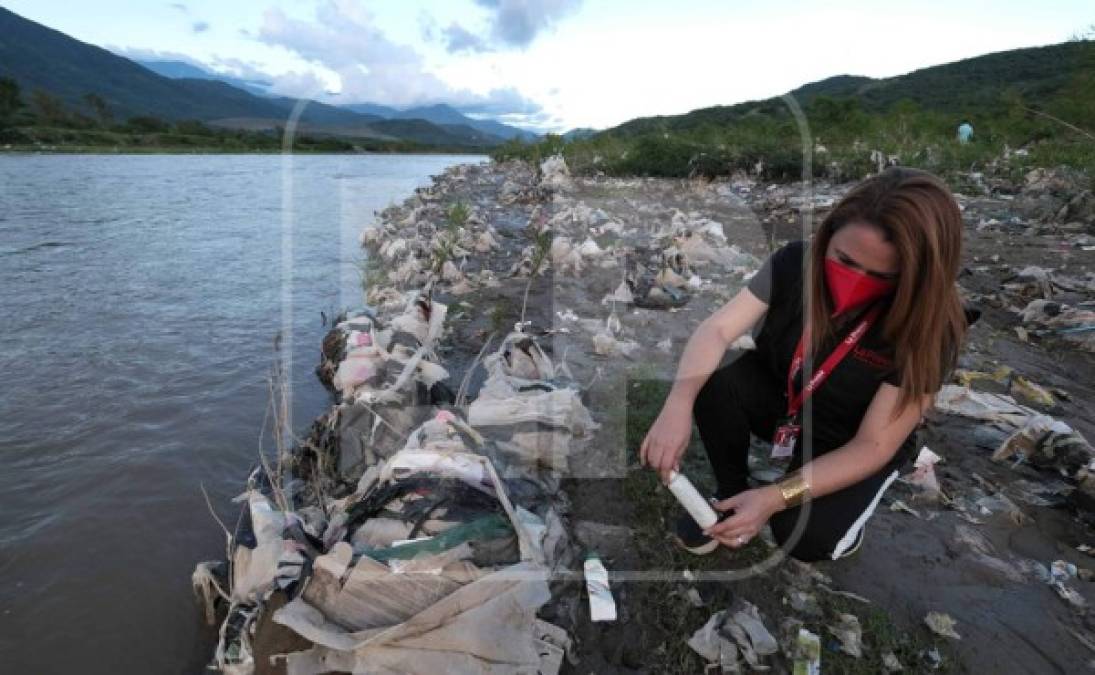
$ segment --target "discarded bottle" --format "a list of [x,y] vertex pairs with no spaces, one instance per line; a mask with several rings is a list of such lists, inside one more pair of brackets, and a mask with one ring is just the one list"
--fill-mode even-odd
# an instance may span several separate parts
[[607,571],[599,557],[592,553],[584,562],[584,571],[589,601],[591,620],[595,622],[600,621],[615,621],[617,617],[615,602],[610,590]]
[[677,471],[671,471],[668,487],[680,503],[702,529],[709,527],[718,521],[718,516],[708,501],[704,499],[688,479]]
[[820,663],[821,649],[819,636],[804,628],[800,628],[794,647],[795,659],[793,669],[793,675],[820,675],[821,671]]

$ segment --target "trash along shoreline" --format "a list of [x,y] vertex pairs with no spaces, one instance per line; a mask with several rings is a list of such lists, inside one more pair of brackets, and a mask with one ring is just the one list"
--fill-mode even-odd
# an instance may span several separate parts
[[[635,447],[658,410],[685,341],[697,324],[744,286],[769,252],[817,222],[851,184],[767,185],[745,174],[719,181],[574,177],[557,156],[536,167],[519,162],[456,165],[363,227],[365,305],[339,316],[322,342],[316,376],[332,391],[333,405],[299,438],[283,428],[284,394],[278,366],[272,378],[273,443],[246,480],[239,522],[225,527],[226,558],[198,564],[192,580],[208,621],[221,627],[211,667],[227,673],[642,672],[717,670],[724,672],[1073,671],[1095,660],[1095,627],[1088,608],[1095,599],[1095,453],[1087,439],[1095,438],[1095,273],[1095,205],[1090,178],[1064,170],[1035,170],[1019,182],[970,173],[955,187],[967,227],[963,294],[979,312],[957,371],[917,436],[924,449],[886,496],[867,528],[864,548],[849,560],[811,565],[783,559],[763,536],[741,550],[695,559],[676,550],[667,533],[677,502],[635,458]],[[695,438],[681,470],[703,491],[713,483]],[[758,482],[779,477],[759,441],[750,469]],[[727,356],[753,347],[748,335]]]

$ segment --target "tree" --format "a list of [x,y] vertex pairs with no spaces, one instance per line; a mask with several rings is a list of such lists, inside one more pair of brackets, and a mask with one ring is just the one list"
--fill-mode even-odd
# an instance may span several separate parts
[[104,99],[94,93],[88,93],[84,95],[84,100],[97,117],[100,124],[105,127],[109,127],[113,122],[113,115]]
[[49,125],[60,126],[64,125],[67,121],[67,113],[63,104],[58,98],[41,89],[37,89],[32,93],[32,98],[39,117],[41,121]]
[[139,133],[160,133],[169,131],[169,126],[167,122],[155,116],[135,116],[128,119],[126,125],[130,130]]
[[0,80],[0,129],[6,128],[12,124],[15,115],[23,106],[20,96],[20,88],[18,84],[13,78],[3,77]]
[[1078,42],[1091,41],[1095,40],[1095,22],[1086,27],[1072,33],[1069,38],[1069,41],[1074,42]]
[[186,135],[205,136],[210,136],[215,135],[215,131],[199,120],[188,119],[190,120],[181,120],[175,123],[175,129],[177,133]]

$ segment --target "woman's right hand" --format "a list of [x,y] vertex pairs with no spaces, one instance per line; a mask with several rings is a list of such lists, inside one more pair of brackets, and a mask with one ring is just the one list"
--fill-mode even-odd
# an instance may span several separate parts
[[659,415],[647,433],[640,447],[640,458],[643,463],[660,473],[663,481],[667,483],[670,471],[679,469],[679,464],[690,439],[692,430],[691,407],[680,405],[668,399]]

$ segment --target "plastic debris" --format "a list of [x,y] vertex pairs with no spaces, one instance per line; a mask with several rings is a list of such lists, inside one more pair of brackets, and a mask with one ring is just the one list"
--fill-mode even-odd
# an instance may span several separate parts
[[705,624],[692,635],[687,642],[689,647],[711,664],[718,668],[724,673],[740,672],[737,646],[731,639],[722,633],[721,627],[727,613],[723,610],[712,615]]
[[841,651],[856,658],[861,658],[863,653],[862,638],[862,629],[858,618],[854,615],[841,612],[838,616],[838,621],[834,624],[830,624],[826,627],[841,642]]
[[942,666],[943,658],[937,647],[933,647],[926,650],[922,653],[924,659],[933,668],[931,669],[936,670]]
[[602,300],[603,304],[609,304],[615,302],[626,304],[630,304],[634,303],[634,296],[627,282],[623,280],[613,293],[605,296]]
[[[534,616],[550,596],[545,578],[566,548],[566,533],[535,463],[502,452],[452,410],[415,406],[424,387],[433,389],[434,353],[445,311],[425,293],[415,293],[392,317],[370,312],[348,315],[324,340],[325,372],[342,387],[344,399],[316,423],[309,443],[291,448],[285,476],[256,469],[244,494],[247,516],[231,540],[232,577],[222,584],[212,563],[200,564],[193,575],[195,588],[207,602],[230,602],[213,663],[222,671],[243,674],[256,668],[252,642],[256,623],[273,592],[293,588],[292,599],[270,618],[313,645],[285,656],[286,671],[294,674],[385,669],[400,672],[476,671],[501,662],[529,671],[557,673],[568,641],[564,632]],[[532,341],[514,338],[494,363],[495,391],[515,382],[550,382],[559,401],[577,396],[558,381],[554,365]],[[357,381],[345,373],[347,357],[359,350],[376,357],[377,375]],[[596,427],[583,407],[572,406],[561,427],[567,431]],[[505,457],[507,475],[521,476],[520,494],[510,496],[511,485],[502,483],[492,457]],[[306,467],[315,490],[288,473]],[[293,480],[293,501],[285,498],[283,482]]]
[[816,595],[810,592],[796,589],[790,589],[787,594],[786,598],[788,603],[793,610],[801,614],[813,617],[820,617],[823,613]]
[[793,675],[821,675],[821,648],[820,637],[805,628],[800,628],[796,637]]
[[588,238],[578,247],[578,251],[581,256],[588,258],[597,257],[605,253],[605,252],[592,238]]
[[554,155],[544,160],[540,165],[541,181],[542,184],[555,189],[563,189],[569,187],[571,182],[569,169],[562,155]]
[[705,606],[706,602],[695,587],[688,589],[686,595],[692,605],[697,608]]
[[1012,379],[1010,389],[1011,393],[1033,404],[1039,405],[1050,408],[1057,404],[1055,397],[1045,388],[1021,376],[1016,376]]
[[1048,566],[1036,561],[1028,561],[1026,566],[1034,576],[1044,583],[1051,586],[1061,599],[1078,610],[1084,609],[1087,605],[1086,600],[1074,589],[1067,585],[1067,581],[1083,576],[1088,576],[1088,571],[1079,569],[1075,565],[1063,560],[1056,560]]
[[933,611],[926,615],[924,620],[926,625],[935,633],[941,636],[953,639],[960,640],[961,636],[955,631],[956,622],[950,615],[943,613]]
[[899,511],[907,513],[922,519],[923,517],[920,513],[908,505],[903,501],[899,499],[894,499],[890,505],[890,510],[895,512]]
[[743,599],[737,599],[729,609],[717,612],[689,639],[688,645],[712,664],[718,664],[726,672],[736,672],[739,652],[748,665],[755,670],[763,668],[762,659],[776,653],[779,648],[778,643],[765,626],[756,607]]
[[752,667],[757,668],[760,664],[760,658],[774,654],[778,651],[778,643],[765,626],[757,607],[746,601],[739,599],[731,608],[730,615],[725,627],[734,637],[745,659]]
[[1003,442],[993,455],[993,459],[999,461],[1030,462],[1037,466],[1050,467],[1076,479],[1082,489],[1091,491],[1092,487],[1085,479],[1095,457],[1095,451],[1085,438],[1065,423],[1043,415],[1036,415]]
[[904,668],[896,656],[892,651],[888,651],[882,654],[882,660],[883,666],[886,672],[890,673],[902,671]]
[[938,500],[942,493],[940,485],[934,471],[934,465],[943,459],[926,446],[922,447],[914,464],[914,471],[904,478],[905,481],[917,487],[921,490],[920,498],[931,500]]
[[671,470],[667,486],[678,501],[692,517],[701,528],[707,528],[717,523],[718,517],[708,500],[704,499],[689,480],[682,474]]
[[621,355],[630,358],[640,349],[639,343],[631,340],[619,340],[606,331],[593,336],[593,346],[595,353],[604,356],[617,356]]
[[968,387],[956,385],[944,385],[936,396],[935,407],[941,411],[983,421],[1001,423],[1017,427],[1022,425],[1031,417],[1037,415],[1036,411],[1018,404],[1009,396],[972,390]]
[[584,571],[589,602],[591,620],[595,622],[608,621],[615,621],[617,617],[616,606],[609,585],[608,573],[599,557],[591,556],[584,561]]

